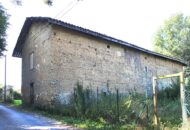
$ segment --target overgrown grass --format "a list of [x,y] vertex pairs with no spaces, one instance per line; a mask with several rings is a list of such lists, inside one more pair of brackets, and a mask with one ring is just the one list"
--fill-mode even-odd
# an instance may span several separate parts
[[[146,130],[154,130],[152,119],[153,115],[153,108],[152,97],[146,98],[143,94],[139,94],[134,91],[129,92],[127,95],[120,93],[117,91],[114,93],[110,93],[106,95],[102,93],[97,94],[88,89],[83,89],[82,86],[78,86],[78,88],[75,88],[73,95],[72,95],[69,103],[65,105],[62,105],[58,102],[56,102],[56,99],[52,101],[54,106],[53,108],[49,108],[45,106],[39,106],[29,108],[28,106],[21,106],[22,102],[20,100],[16,100],[13,102],[14,106],[23,110],[33,111],[37,113],[57,120],[70,125],[80,128],[92,130],[133,130],[137,128],[137,127],[141,127]],[[181,107],[179,97],[179,88],[176,84],[172,84],[174,85],[169,88],[164,89],[158,93],[158,115],[160,123],[159,127],[156,129],[162,129],[166,128],[173,129],[177,129],[181,127]]]
[[[55,107],[50,109],[49,107],[41,106],[35,107],[35,111],[37,111],[47,116],[58,120],[71,125],[74,125],[75,127],[96,130],[108,130],[106,129],[112,130],[116,130],[134,129],[138,127],[142,127],[145,129],[151,130],[154,129],[152,120],[153,114],[153,109],[152,98],[146,99],[144,95],[136,93],[135,91],[132,91],[126,95],[121,94],[117,93],[111,93],[107,95],[103,93],[98,94],[94,94],[91,90],[86,90],[81,87],[83,86],[78,86],[71,97],[70,103],[62,106],[59,102],[54,102]],[[162,98],[158,99],[159,106],[163,106],[158,109],[158,114],[160,122],[160,125],[158,129],[163,129],[167,127],[171,129],[178,129],[181,125],[180,101],[175,96],[175,99],[173,95],[179,95],[176,90],[172,89],[179,89],[175,86],[170,88],[159,92],[158,98],[160,94]],[[171,89],[171,91],[168,90]]]
[[[13,106],[20,109],[24,111],[28,111],[35,112],[35,113],[43,115],[50,118],[55,119],[62,122],[64,124],[72,125],[73,126],[79,128],[91,130],[133,130],[137,128],[137,127],[141,127],[145,130],[152,130],[154,129],[151,122],[146,122],[147,124],[147,126],[140,126],[135,122],[121,123],[123,122],[118,123],[114,123],[112,124],[106,121],[101,117],[100,116],[98,120],[89,119],[84,117],[76,117],[66,116],[62,114],[61,113],[46,109],[47,110],[42,109],[38,107],[28,106],[26,106],[16,103],[18,105],[13,104],[12,106]],[[159,129],[166,127],[168,127],[172,129],[176,129],[180,127],[179,122],[177,122],[177,123],[173,121],[173,117],[170,114],[172,113],[173,116],[172,109],[171,112],[168,113],[168,111],[163,112],[163,114],[165,118],[161,119],[161,124]],[[133,107],[137,107],[133,110],[136,111],[139,109],[139,105],[138,107],[135,103]],[[170,104],[169,100],[166,104],[168,103],[169,106],[172,107],[174,106],[170,106],[170,105],[175,104],[175,103]],[[126,105],[129,105],[130,103],[131,102],[126,102]],[[135,96],[135,98],[140,98],[137,96]],[[131,115],[129,116],[133,116],[135,115]],[[166,115],[164,114],[169,113]],[[128,111],[127,109],[126,111]],[[161,118],[161,115],[160,116]]]
[[64,124],[71,125],[77,128],[92,130],[134,130],[136,128],[136,124],[111,124],[107,123],[102,119],[100,117],[99,121],[95,121],[91,119],[75,117],[66,116],[56,113],[58,114],[52,114],[53,111],[50,111],[41,109],[31,106],[20,105],[18,106],[13,106],[15,107],[21,110],[21,111],[30,112],[36,113],[50,118],[55,120],[60,121]]
[[169,85],[171,86],[166,87],[160,91],[159,91],[157,95],[158,99],[157,101],[158,107],[157,109],[158,113],[159,120],[161,125],[167,127],[174,128],[172,129],[181,127],[182,119],[181,105],[180,98],[180,83],[178,79],[177,82],[174,82],[173,80],[172,84]]
[[117,89],[113,92],[108,92],[107,94],[102,92],[100,92],[97,88],[97,92],[87,89],[89,88],[85,89],[80,85],[79,85],[74,89],[74,93],[70,96],[70,100],[69,103],[64,105],[58,102],[56,98],[52,101],[53,103],[54,108],[48,108],[44,106],[38,106],[38,109],[46,110],[54,114],[60,114],[69,116],[79,118],[96,121],[96,122],[100,122],[104,124],[104,126],[122,126],[121,128],[131,127],[135,128],[136,126],[147,127],[152,127],[152,107],[151,109],[152,104],[151,99],[146,99],[144,95],[136,93],[135,91],[130,91],[130,93],[126,94],[122,93]]

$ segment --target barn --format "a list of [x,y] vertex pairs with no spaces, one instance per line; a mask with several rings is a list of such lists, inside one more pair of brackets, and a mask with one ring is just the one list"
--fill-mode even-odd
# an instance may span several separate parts
[[83,87],[88,87],[92,89],[109,87],[110,92],[116,89],[114,88],[119,88],[121,92],[125,93],[134,88],[140,93],[144,93],[147,87],[151,92],[152,76],[169,74],[182,71],[185,63],[172,57],[165,56],[155,52],[151,51],[145,49],[121,40],[77,26],[54,19],[46,17],[27,17],[22,29],[13,52],[13,56],[16,57],[22,58],[22,94],[24,103],[46,105],[51,105],[52,100],[56,98],[58,100],[63,103],[67,100],[68,96],[73,90],[77,83],[83,84]]

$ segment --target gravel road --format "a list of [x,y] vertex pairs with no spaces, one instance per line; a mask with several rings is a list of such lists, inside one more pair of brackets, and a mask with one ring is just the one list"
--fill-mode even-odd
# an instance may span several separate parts
[[22,112],[8,107],[0,104],[0,130],[77,130],[77,129],[67,125],[61,124],[61,123],[51,119],[44,117],[43,116],[29,113]]

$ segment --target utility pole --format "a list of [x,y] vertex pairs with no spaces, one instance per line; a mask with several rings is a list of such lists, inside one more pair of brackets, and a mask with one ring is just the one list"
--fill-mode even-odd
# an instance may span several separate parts
[[6,55],[4,55],[5,59],[5,73],[4,77],[5,75],[4,82],[4,102],[6,102],[6,85],[7,87],[6,82],[6,61],[7,63],[6,59]]

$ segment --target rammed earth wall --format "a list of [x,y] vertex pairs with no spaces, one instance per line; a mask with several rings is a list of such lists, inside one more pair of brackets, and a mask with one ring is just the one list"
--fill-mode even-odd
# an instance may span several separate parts
[[[88,87],[96,90],[97,86],[100,89],[108,85],[111,91],[115,91],[115,88],[119,88],[121,92],[125,93],[134,88],[139,92],[144,93],[147,85],[149,88],[149,92],[151,92],[152,76],[155,75],[162,75],[174,73],[182,71],[183,65],[177,62],[155,56],[127,47],[120,45],[98,38],[67,29],[52,25],[44,26],[44,24],[38,23],[34,23],[31,27],[22,49],[22,90],[24,102],[29,104],[31,101],[31,82],[33,85],[34,93],[33,91],[34,104],[47,105],[51,105],[55,99],[62,103],[66,103],[69,93],[71,93],[77,82],[81,83],[84,87]],[[34,53],[34,69],[30,70],[30,62],[29,57],[31,53]]]

